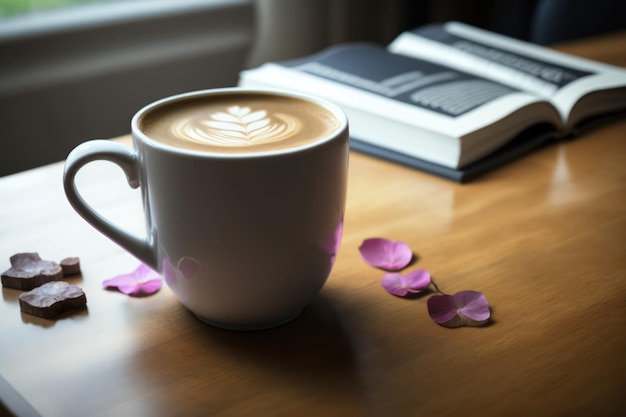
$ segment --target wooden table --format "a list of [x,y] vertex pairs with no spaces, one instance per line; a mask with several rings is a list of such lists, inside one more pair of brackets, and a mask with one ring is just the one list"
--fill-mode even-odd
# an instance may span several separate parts
[[[67,256],[80,256],[83,275],[69,280],[85,289],[89,309],[49,321],[20,313],[17,290],[3,288],[0,304],[0,395],[5,407],[19,415],[70,416],[607,416],[626,415],[626,133],[626,121],[622,118],[571,141],[542,149],[472,183],[462,185],[359,154],[352,155],[344,239],[334,271],[317,300],[295,321],[273,330],[245,333],[218,330],[197,321],[181,306],[166,287],[151,297],[135,298],[102,289],[102,280],[133,270],[139,263],[80,219],[65,200],[61,186],[62,164],[58,163],[0,179],[0,269],[9,268],[9,256],[17,252],[36,251],[45,259],[58,261]],[[405,241],[413,248],[418,260],[411,268],[426,268],[443,291],[453,293],[467,288],[484,292],[492,307],[492,322],[488,327],[449,329],[433,324],[427,313],[426,296],[405,299],[388,295],[378,283],[383,273],[362,263],[357,249],[363,239],[376,236]],[[86,198],[123,226],[142,230],[139,196],[126,187],[121,172],[103,163],[85,171],[80,185]],[[564,46],[563,50],[626,66],[626,33]]]

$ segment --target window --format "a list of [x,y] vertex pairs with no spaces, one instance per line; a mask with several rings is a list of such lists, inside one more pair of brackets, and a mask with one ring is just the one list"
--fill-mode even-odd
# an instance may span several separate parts
[[107,1],[113,1],[111,0],[3,0],[0,4],[0,18],[10,18],[16,16],[37,12],[40,12],[52,10],[60,8],[83,4]]
[[[159,98],[188,91],[236,85],[239,71],[243,68],[254,39],[254,0],[0,0],[0,10],[14,15],[0,17],[0,124],[3,136],[0,142],[0,176],[63,159],[75,145],[89,139],[108,138],[129,133],[131,116],[143,106]],[[28,5],[44,5],[36,12],[29,12],[27,6],[14,6],[21,1]]]

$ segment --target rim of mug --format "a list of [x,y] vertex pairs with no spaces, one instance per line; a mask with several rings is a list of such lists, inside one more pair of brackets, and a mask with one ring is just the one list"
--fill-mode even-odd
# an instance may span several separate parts
[[[330,142],[342,135],[344,131],[348,129],[348,120],[344,111],[336,104],[328,100],[315,96],[294,91],[269,88],[226,87],[220,88],[199,90],[182,93],[162,98],[143,107],[135,113],[131,121],[131,130],[133,137],[139,137],[142,142],[156,148],[192,156],[231,159],[256,158],[295,153],[318,147],[323,144]],[[186,98],[224,94],[258,94],[256,93],[299,99],[321,106],[330,111],[340,124],[337,130],[323,138],[313,142],[284,149],[244,153],[225,153],[187,149],[178,147],[160,142],[145,134],[139,127],[139,119],[148,112],[158,107]]]

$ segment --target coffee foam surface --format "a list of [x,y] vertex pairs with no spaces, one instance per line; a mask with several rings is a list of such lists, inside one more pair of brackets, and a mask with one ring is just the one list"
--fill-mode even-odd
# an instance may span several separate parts
[[297,98],[261,93],[245,93],[192,96],[160,105],[147,111],[138,121],[139,128],[151,139],[172,146],[190,150],[220,153],[253,153],[288,149],[306,145],[327,137],[340,128],[340,123],[330,111],[319,105]]

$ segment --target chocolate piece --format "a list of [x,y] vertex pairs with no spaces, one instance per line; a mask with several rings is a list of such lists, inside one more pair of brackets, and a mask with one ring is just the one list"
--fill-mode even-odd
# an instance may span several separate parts
[[42,285],[30,291],[20,294],[19,301],[21,311],[25,313],[44,318],[52,318],[64,311],[86,307],[86,296],[81,288],[63,281],[54,281]]
[[80,262],[78,257],[69,257],[60,261],[60,265],[62,269],[63,275],[64,276],[79,274],[81,271],[80,266]]
[[48,282],[53,281],[60,280],[63,275],[61,266],[55,262],[42,260],[38,253],[19,253],[12,256],[10,260],[12,267],[1,274],[1,280],[3,286],[21,290],[30,290]]

